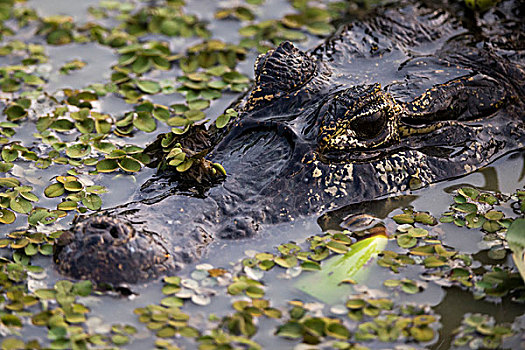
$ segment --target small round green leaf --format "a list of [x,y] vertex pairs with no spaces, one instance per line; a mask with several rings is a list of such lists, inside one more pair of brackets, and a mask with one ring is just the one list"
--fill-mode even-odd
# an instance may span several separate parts
[[142,91],[148,94],[154,94],[159,93],[161,89],[160,84],[154,81],[146,80],[140,80],[136,82],[138,88]]
[[1,210],[0,208],[0,223],[9,224],[13,223],[15,221],[16,217],[16,215],[11,211],[7,209],[2,208]]
[[49,198],[52,198],[60,196],[64,194],[65,193],[65,189],[63,184],[59,183],[55,183],[47,187],[44,191],[44,195]]
[[155,120],[149,112],[138,112],[136,117],[133,121],[133,125],[138,129],[145,132],[152,132],[156,130],[156,124]]
[[26,214],[30,212],[32,208],[31,202],[19,196],[13,199],[11,199],[10,204],[10,208],[16,212]]
[[216,120],[216,124],[217,128],[224,128],[228,123],[230,119],[230,115],[226,114],[221,114]]
[[71,158],[82,158],[88,155],[91,151],[91,146],[89,145],[80,144],[76,144],[66,148],[66,155]]
[[82,190],[83,189],[83,185],[78,181],[74,180],[72,181],[68,181],[64,183],[64,187],[67,191],[72,192],[78,192]]
[[59,203],[57,207],[60,210],[64,210],[66,211],[73,210],[77,209],[78,205],[79,204],[75,201],[65,201],[60,203]]
[[96,170],[99,172],[103,173],[107,173],[112,172],[118,169],[118,164],[116,160],[114,159],[106,159],[99,161],[96,166]]
[[129,172],[136,172],[140,170],[141,168],[141,164],[137,161],[135,159],[128,157],[124,157],[126,158],[119,159],[118,162],[118,166],[123,170]]
[[94,194],[87,194],[82,200],[82,202],[88,209],[93,210],[99,210],[101,207],[102,201],[100,197],[98,195]]
[[23,118],[27,116],[27,111],[21,106],[17,104],[13,104],[5,109],[4,112],[7,116],[7,120],[11,121],[15,121]]

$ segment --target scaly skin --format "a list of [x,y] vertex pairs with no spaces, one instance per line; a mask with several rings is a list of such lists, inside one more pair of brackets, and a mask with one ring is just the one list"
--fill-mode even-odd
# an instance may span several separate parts
[[[95,216],[76,224],[74,232],[69,231],[62,235],[55,246],[54,258],[58,265],[58,270],[65,275],[73,275],[78,279],[89,278],[98,283],[112,283],[117,275],[126,282],[133,283],[150,278],[174,269],[175,265],[165,242],[156,235],[135,230],[131,223],[107,216],[99,217]],[[126,255],[126,259],[120,258]]]
[[[224,128],[193,126],[185,136],[161,135],[146,151],[161,168],[158,176],[144,186],[136,201],[107,211],[102,216],[77,223],[66,236],[55,256],[59,271],[70,276],[114,283],[133,282],[161,274],[199,257],[214,239],[248,237],[256,233],[260,225],[290,220],[405,191],[469,173],[486,165],[509,151],[522,148],[525,137],[524,115],[525,77],[522,51],[510,52],[507,37],[515,37],[509,29],[523,26],[506,24],[499,37],[496,25],[491,23],[491,37],[483,37],[483,31],[467,31],[455,16],[455,11],[439,10],[406,2],[401,9],[384,9],[367,20],[348,24],[313,51],[303,52],[287,41],[258,58],[255,64],[255,85],[249,94],[235,106],[239,115]],[[105,237],[105,233],[89,224],[93,220],[108,223],[110,227],[132,225],[135,235],[116,249],[108,247],[104,238],[87,245],[76,244],[86,235]],[[177,146],[195,159],[194,166],[184,173],[171,170],[165,158]],[[133,276],[114,266],[136,258],[136,249],[149,251],[136,269],[149,272]],[[499,11],[508,12],[509,21],[520,21],[516,14],[522,6],[517,2],[501,2]],[[108,254],[98,254],[92,272],[83,268],[85,257],[97,245]],[[154,231],[165,241],[154,240],[148,231]],[[227,177],[215,163],[223,164]]]

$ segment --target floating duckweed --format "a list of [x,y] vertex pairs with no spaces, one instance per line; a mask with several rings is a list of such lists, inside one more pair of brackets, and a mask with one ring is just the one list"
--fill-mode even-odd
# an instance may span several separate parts
[[128,325],[122,325],[116,324],[118,325],[113,325],[111,328],[112,335],[111,336],[111,340],[113,344],[118,345],[123,345],[127,344],[131,341],[130,340],[129,336],[134,334],[138,332],[137,331],[135,327]]
[[172,294],[179,292],[181,290],[180,283],[180,277],[172,276],[174,277],[164,277],[164,282],[167,283],[163,286],[162,290],[163,294],[169,295]]
[[111,341],[116,345],[124,345],[128,343],[129,343],[129,337],[125,335],[120,334],[116,334],[111,337]]
[[10,188],[8,190],[0,193],[0,201],[1,213],[0,222],[6,224],[12,223],[16,218],[15,212],[23,214],[28,214],[33,208],[32,202],[38,201],[38,197],[31,192],[34,189],[30,186],[20,186],[20,182],[14,178],[0,178],[0,187]]
[[177,307],[167,307],[155,305],[148,305],[147,307],[135,309],[133,312],[139,316],[139,321],[146,324],[149,329],[155,331],[158,337],[164,338],[171,337],[177,334],[189,337],[195,337],[199,335],[198,331],[192,327],[188,326],[189,315],[185,314]]
[[409,265],[415,264],[415,260],[412,258],[404,254],[400,254],[392,251],[384,251],[381,258],[378,261],[378,265],[385,267],[389,267],[393,271],[397,273],[399,272],[399,268]]
[[289,268],[295,266],[296,266],[298,261],[296,257],[292,255],[283,255],[285,256],[278,257],[273,259],[274,263],[278,265],[285,268]]
[[138,129],[145,132],[151,132],[155,131],[157,126],[156,125],[155,119],[152,117],[151,113],[145,112],[138,112],[134,118],[133,119],[133,125]]
[[511,271],[507,268],[493,267],[491,271],[488,271],[482,274],[475,283],[476,293],[479,297],[487,296],[502,297],[511,294],[514,296],[515,300],[525,300],[525,287],[519,273]]
[[116,160],[114,159],[105,159],[98,162],[97,161],[96,167],[97,172],[106,173],[112,172],[118,169],[118,164]]
[[[246,336],[237,335],[230,335],[220,328],[212,330],[209,335],[204,335],[198,338],[200,344],[202,349],[211,348],[213,349],[222,347],[227,346],[231,348],[238,347],[248,347],[251,349],[258,350],[263,348],[260,345]],[[239,322],[242,322],[239,318]],[[242,329],[246,329],[245,327]]]
[[1,209],[0,210],[0,223],[9,224],[13,223],[15,221],[16,217],[16,215],[11,211],[3,208]]
[[152,69],[168,70],[171,66],[170,60],[172,59],[168,44],[164,42],[157,42],[151,41],[144,44],[136,44],[124,47],[118,51],[121,55],[118,62],[119,66],[115,68],[115,72],[112,77],[112,81],[117,84],[125,83],[130,79],[127,75],[130,69],[133,73],[140,75],[143,74]]
[[68,16],[50,16],[42,19],[41,25],[37,33],[46,36],[47,43],[54,45],[62,45],[70,43],[73,39],[73,33],[72,31],[74,26],[73,22],[73,18]]
[[251,9],[247,7],[243,6],[238,6],[231,8],[227,8],[218,10],[215,14],[215,18],[219,19],[223,19],[232,17],[238,19],[242,21],[250,21],[255,19],[255,15]]
[[383,284],[387,287],[392,288],[400,287],[402,291],[408,294],[415,294],[422,291],[423,290],[422,286],[418,285],[418,283],[412,280],[407,279],[404,279],[400,280],[385,280]]
[[306,40],[307,36],[299,30],[289,29],[283,24],[281,20],[266,20],[268,21],[263,21],[256,24],[251,24],[243,27],[239,30],[239,34],[244,37],[240,42],[240,46],[247,48],[256,47],[258,51],[262,53],[276,46],[281,42],[285,40],[296,41]]
[[72,181],[68,181],[63,184],[65,189],[66,190],[70,192],[77,192],[82,190],[83,188],[83,186],[79,181],[75,180],[70,180]]
[[[445,213],[439,221],[446,223],[452,222],[460,227],[465,226],[472,229],[481,228],[485,231],[490,233],[499,231],[509,226],[511,220],[505,218],[504,213],[500,211],[491,209],[493,206],[499,203],[499,198],[488,192],[483,192],[471,187],[465,187],[457,190],[457,194],[454,198],[455,203],[451,207],[452,211]],[[501,195],[498,196],[502,199]]]
[[404,208],[404,213],[393,216],[394,221],[399,224],[412,224],[416,222],[423,224],[432,226],[437,224],[436,219],[427,212],[416,212],[411,208]]
[[87,208],[91,210],[98,210],[101,208],[102,202],[101,198],[97,195],[95,194],[86,194],[82,199],[82,204]]
[[182,6],[185,3],[182,1],[169,1],[167,6],[146,6],[132,15],[126,15],[125,28],[131,35],[138,36],[150,33],[161,33],[170,36],[184,36],[182,37],[199,36],[206,37],[210,35],[205,27],[204,23],[199,21],[196,16],[184,14]]
[[0,242],[0,248],[6,247],[8,246],[21,254],[25,254],[25,256],[32,256],[38,253],[47,256],[53,254],[53,248],[52,244],[57,236],[61,235],[59,231],[48,235],[45,235],[39,232],[21,231],[14,231],[7,235],[8,239],[2,240]]
[[496,323],[493,317],[485,314],[466,314],[463,318],[461,326],[455,330],[456,335],[454,339],[454,345],[459,346],[468,346],[472,349],[493,349],[500,348],[504,339],[513,335],[514,333],[509,324],[496,324]]
[[209,296],[197,294],[196,294],[191,297],[191,301],[195,304],[197,305],[204,306],[210,304],[211,300]]
[[[27,108],[19,103],[13,103],[4,109],[4,113],[7,115],[7,120],[10,121],[16,121],[24,118],[28,115]],[[17,126],[16,123],[15,126]]]
[[[362,320],[364,315],[372,320],[359,323],[355,336],[356,341],[364,341],[377,340],[385,342],[392,342],[397,340],[402,337],[410,337],[419,342],[427,342],[433,340],[437,334],[430,326],[438,320],[432,315],[425,315],[426,309],[418,307],[408,307],[394,308],[394,303],[386,299],[365,299],[375,306],[365,306],[362,312],[358,309],[352,311],[353,318],[357,320]],[[360,307],[364,306],[360,299],[358,299]]]
[[140,170],[141,168],[141,163],[136,160],[130,157],[123,157],[118,160],[118,166],[123,170],[129,172],[136,172]]
[[400,247],[408,249],[413,247],[417,245],[419,238],[424,238],[428,236],[428,231],[424,229],[420,228],[411,227],[405,231],[400,228],[397,229],[406,233],[397,234],[397,242]]
[[60,69],[60,73],[65,74],[70,74],[72,71],[79,70],[85,67],[87,63],[84,61],[78,59],[74,59],[65,63]]
[[[108,192],[103,186],[92,186],[86,187],[74,176],[56,176],[57,183],[52,184],[45,188],[44,193],[46,197],[51,198],[59,197],[67,193],[66,200],[56,206],[58,210],[77,210],[81,212],[86,210],[86,208],[92,210],[99,210],[101,207],[102,201],[98,194]],[[43,218],[39,217],[32,220],[40,222]],[[79,201],[83,204],[85,208],[78,207]],[[49,214],[46,214],[45,220],[49,218]],[[41,211],[42,215],[46,212]]]
[[13,350],[24,349],[25,347],[25,342],[20,339],[13,337],[8,337],[3,340],[1,344],[1,348],[4,350]]
[[231,109],[227,109],[225,113],[220,115],[217,119],[216,122],[217,129],[218,128],[224,128],[229,122],[232,117],[234,118],[237,117],[238,113],[234,110],[230,108]]
[[291,339],[302,339],[302,342],[308,344],[318,344],[326,338],[328,339],[332,338],[336,339],[347,340],[350,338],[351,334],[347,327],[342,324],[340,320],[326,317],[312,317],[307,314],[307,310],[300,306],[294,306],[289,312],[290,320],[277,328],[275,334],[279,336]]
[[161,89],[160,84],[154,81],[148,80],[138,80],[136,83],[138,88],[142,91],[148,94],[154,94],[159,93]]
[[2,150],[1,154],[2,158],[5,162],[12,162],[18,158],[19,154],[17,150],[16,149],[4,147]]

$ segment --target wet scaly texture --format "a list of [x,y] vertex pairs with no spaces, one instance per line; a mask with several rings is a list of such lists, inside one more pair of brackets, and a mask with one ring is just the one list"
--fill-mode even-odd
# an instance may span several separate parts
[[[223,165],[228,175],[210,179],[201,172],[185,175],[165,169],[144,190],[136,202],[108,211],[112,216],[147,223],[135,226],[137,231],[147,228],[155,231],[169,243],[170,258],[180,262],[189,261],[201,255],[207,245],[215,239],[249,237],[255,234],[261,224],[280,222],[411,189],[470,173],[488,164],[509,151],[522,148],[524,139],[523,104],[525,76],[521,52],[501,51],[515,35],[512,30],[491,28],[493,36],[488,37],[461,24],[454,7],[439,9],[405,2],[399,9],[385,8],[365,20],[348,24],[317,48],[305,53],[286,42],[262,56],[255,63],[255,85],[245,99],[234,104],[239,115],[221,130],[212,125],[206,132],[210,144],[192,151],[202,156],[204,166],[217,162]],[[171,152],[157,142],[147,150],[154,158],[161,159]],[[174,136],[175,144],[190,145],[190,138],[198,126],[183,136]],[[505,1],[498,11],[519,11],[520,4]],[[204,167],[204,174],[214,174],[211,167]],[[104,280],[120,279],[110,275]],[[139,249],[149,249],[147,243]]]

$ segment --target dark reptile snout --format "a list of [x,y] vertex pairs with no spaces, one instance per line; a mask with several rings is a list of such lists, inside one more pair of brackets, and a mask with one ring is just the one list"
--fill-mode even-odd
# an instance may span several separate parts
[[84,232],[86,238],[91,235],[94,239],[95,245],[100,238],[102,244],[117,246],[127,243],[135,236],[135,231],[131,225],[120,220],[110,217],[98,217],[86,223],[86,228]]
[[62,274],[78,279],[88,279],[98,283],[135,283],[153,278],[175,269],[175,265],[169,251],[158,237],[152,233],[135,230],[130,222],[109,216],[99,216],[88,218],[80,221],[62,235],[55,246],[54,258],[57,268]]

